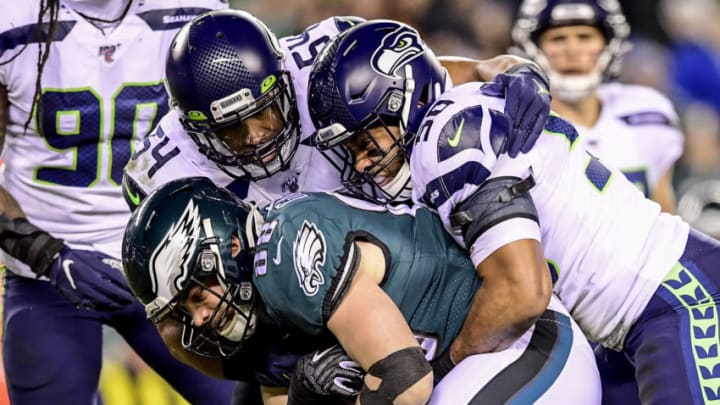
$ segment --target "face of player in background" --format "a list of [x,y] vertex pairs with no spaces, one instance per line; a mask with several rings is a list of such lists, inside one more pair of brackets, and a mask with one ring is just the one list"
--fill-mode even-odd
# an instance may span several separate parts
[[586,25],[575,25],[547,29],[539,38],[539,47],[545,55],[551,67],[560,74],[569,76],[590,74],[597,63],[598,59],[606,44],[603,34],[597,27]]

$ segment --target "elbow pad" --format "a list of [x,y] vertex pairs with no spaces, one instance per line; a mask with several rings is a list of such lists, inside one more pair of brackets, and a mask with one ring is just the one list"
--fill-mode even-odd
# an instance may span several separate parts
[[472,195],[456,206],[450,216],[451,226],[460,228],[467,248],[471,246],[486,230],[499,223],[514,217],[522,217],[531,219],[538,222],[537,210],[528,191],[535,185],[534,177],[530,176],[522,180],[515,177],[500,177],[489,180],[482,184]]

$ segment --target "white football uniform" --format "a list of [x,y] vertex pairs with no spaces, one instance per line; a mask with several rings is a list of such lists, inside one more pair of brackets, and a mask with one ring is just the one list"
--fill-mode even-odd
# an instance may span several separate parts
[[524,217],[515,217],[489,226],[469,248],[475,266],[498,248],[515,240],[532,238],[541,241],[555,280],[554,290],[589,338],[612,348],[620,349],[626,334],[682,253],[688,236],[689,226],[678,217],[660,213],[659,205],[645,198],[618,170],[609,168],[585,151],[574,128],[558,116],[549,117],[545,130],[532,150],[513,159],[497,153],[507,133],[508,122],[503,113],[504,99],[483,94],[483,84],[471,83],[449,90],[433,105],[421,126],[411,160],[411,169],[414,182],[413,199],[437,210],[447,228],[461,245],[466,245],[459,229],[453,229],[449,217],[454,208],[477,190],[486,180],[506,176],[525,178],[532,175],[537,183],[530,191],[540,221]]
[[[524,404],[580,404],[587,405],[600,404],[602,395],[600,376],[595,363],[595,356],[583,333],[556,297],[552,295],[548,308],[556,313],[553,317],[549,311],[541,315],[537,323],[503,351],[471,355],[459,362],[434,388],[429,405],[503,403]],[[557,342],[564,342],[565,346],[556,344],[548,361],[539,361],[542,357],[534,358],[534,352],[548,350],[541,342],[549,330],[556,330],[558,334]],[[535,333],[540,322],[557,322],[557,329],[541,329]]]
[[678,127],[678,117],[670,101],[660,93],[648,87],[615,83],[608,83],[601,86],[596,90],[602,104],[602,110],[596,123],[590,128],[575,124],[581,140],[589,152],[600,158],[606,163],[617,168],[647,196],[651,196],[661,178],[683,153],[683,136]]
[[315,129],[310,118],[307,102],[308,81],[313,61],[322,47],[333,37],[356,22],[357,18],[332,17],[312,26],[299,35],[280,39],[280,44],[285,56],[284,67],[290,73],[296,96],[302,133],[298,149],[288,169],[258,181],[239,180],[227,174],[200,152],[197,146],[183,128],[175,111],[170,111],[160,122],[156,130],[145,139],[125,169],[126,183],[125,195],[130,205],[137,205],[140,199],[158,187],[172,180],[185,177],[202,176],[212,179],[217,185],[228,189],[244,199],[263,205],[286,194],[299,191],[332,191],[341,187],[338,172],[309,141]]
[[[6,164],[3,185],[18,201],[31,222],[74,248],[99,251],[120,259],[121,239],[129,214],[120,187],[123,169],[130,157],[135,139],[143,137],[167,110],[163,63],[147,63],[149,54],[156,58],[159,49],[167,49],[174,35],[183,24],[200,13],[228,6],[220,0],[146,0],[142,2],[133,2],[122,24],[105,35],[61,1],[57,25],[42,76],[42,114],[43,136],[37,134],[35,122],[31,123],[26,134],[23,125],[31,112],[37,72],[38,42],[33,42],[23,49],[22,42],[35,27],[40,1],[19,2],[5,9],[0,17],[0,32],[5,37],[0,47],[0,63],[16,57],[12,62],[0,66],[0,83],[7,88],[10,103],[8,124],[2,158]],[[26,266],[3,253],[2,259],[14,272],[35,278]],[[84,63],[95,58],[105,61],[98,70],[96,63]],[[43,28],[47,35],[47,22]]]

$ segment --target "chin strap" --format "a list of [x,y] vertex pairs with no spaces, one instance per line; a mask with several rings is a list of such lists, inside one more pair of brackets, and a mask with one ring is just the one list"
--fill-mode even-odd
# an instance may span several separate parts
[[[403,202],[411,199],[412,195],[412,183],[409,163],[405,159],[405,161],[395,176],[389,183],[382,187],[383,191],[393,200],[389,202]],[[402,156],[396,157],[406,159]]]
[[262,227],[264,223],[264,220],[256,203],[249,203],[250,209],[246,220],[245,229],[246,237],[248,241],[250,248],[254,248],[256,245],[257,238],[260,234]]

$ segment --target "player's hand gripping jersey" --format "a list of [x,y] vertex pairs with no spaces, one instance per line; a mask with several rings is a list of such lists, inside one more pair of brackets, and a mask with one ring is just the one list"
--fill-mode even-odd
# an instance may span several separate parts
[[[67,5],[61,4],[42,79],[42,136],[36,132],[37,122],[34,116],[26,133],[23,125],[31,113],[38,66],[38,40],[23,48],[23,43],[34,34],[41,1],[23,1],[6,8],[0,16],[0,63],[16,57],[12,62],[0,65],[0,83],[8,88],[9,120],[2,157],[6,162],[3,186],[19,201],[30,222],[75,248],[100,251],[116,258],[120,257],[120,238],[127,222],[128,209],[121,199],[120,187],[124,167],[130,158],[135,138],[142,138],[168,110],[163,80],[164,72],[161,64],[143,62],[148,54],[168,48],[177,30],[186,22],[198,14],[227,6],[223,1],[146,0],[132,3],[121,25],[106,35]],[[3,254],[2,260],[14,271],[27,276],[35,277],[24,265]],[[100,69],[82,62],[93,58],[104,61]],[[43,41],[50,25],[45,22]]]
[[[394,215],[387,215],[386,208],[342,196],[317,193],[310,194],[298,193],[277,201],[268,207],[255,256],[255,284],[271,318],[283,325],[302,328],[302,332],[314,335],[325,333],[328,319],[350,285],[359,259],[353,242],[357,240],[374,242],[383,248],[389,266],[381,286],[399,308],[424,348],[428,359],[445,350],[459,331],[480,282],[466,253],[447,236],[433,213],[425,208],[390,210]],[[333,223],[326,218],[336,218]]]
[[[585,151],[575,129],[557,115],[549,117],[543,134],[530,152],[513,159],[497,153],[507,133],[507,119],[502,115],[504,100],[484,90],[483,84],[474,83],[450,89],[440,97],[425,117],[411,159],[415,200],[437,209],[446,227],[462,245],[470,249],[472,260],[476,265],[498,248],[512,241],[529,238],[541,240],[553,274],[554,290],[589,337],[610,347],[620,347],[627,332],[683,251],[689,228],[679,217],[662,214],[657,204],[645,198],[619,171],[608,167]],[[524,179],[533,176],[536,185],[529,190],[538,213],[536,218],[525,210],[518,214],[496,215],[494,204],[486,201],[484,218],[495,216],[476,232],[475,240],[465,241],[459,226],[454,228],[451,217],[456,207],[480,188],[487,190],[503,178]],[[509,196],[509,189],[494,196],[496,200]]]
[[597,156],[601,156],[604,162],[617,168],[647,196],[650,196],[660,179],[681,155],[683,148],[683,136],[677,127],[678,123],[677,115],[670,101],[664,96],[652,89],[639,86],[616,83],[602,84],[596,91],[602,102],[602,110],[597,122],[591,128],[575,125],[587,150]]
[[200,152],[197,146],[182,126],[175,111],[171,111],[162,118],[157,128],[137,147],[137,151],[125,169],[124,192],[128,204],[133,208],[143,198],[160,185],[181,177],[204,176],[212,179],[216,184],[232,191],[241,198],[258,202],[263,205],[285,194],[300,191],[330,191],[340,187],[338,173],[310,143],[310,136],[315,130],[309,115],[307,104],[307,88],[312,62],[325,44],[339,33],[360,21],[355,17],[331,17],[310,27],[299,35],[281,38],[279,42],[285,57],[285,69],[290,73],[295,92],[300,120],[301,132],[300,143],[288,169],[256,182],[236,179],[225,172],[217,165]]

